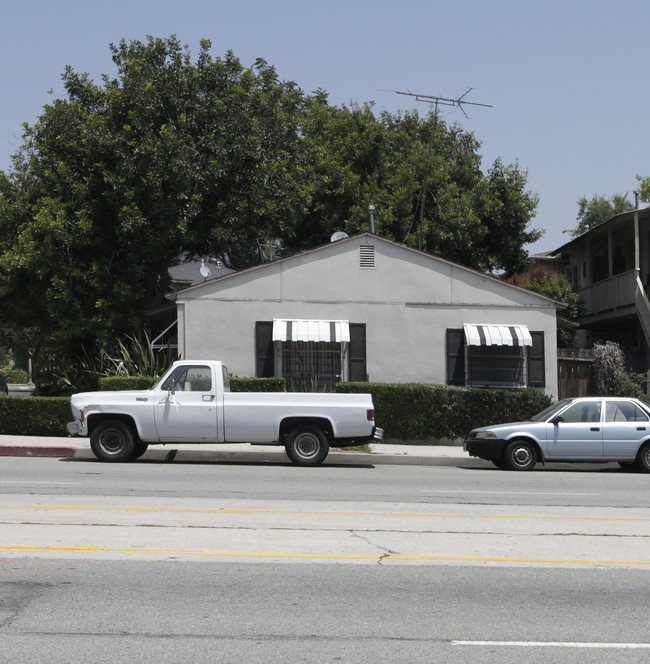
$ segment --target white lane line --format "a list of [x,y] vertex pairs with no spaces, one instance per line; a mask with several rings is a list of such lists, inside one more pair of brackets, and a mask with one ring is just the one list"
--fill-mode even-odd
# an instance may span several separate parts
[[440,490],[422,489],[421,492],[436,493],[473,494],[508,495],[524,495],[555,496],[598,496],[601,494],[593,493],[575,493],[553,492],[531,492],[527,491],[523,492],[507,491],[477,491],[455,490]]
[[452,645],[483,646],[540,647],[567,648],[590,649],[650,649],[650,643],[623,643],[601,642],[539,642],[517,641],[470,641],[452,640]]
[[59,482],[37,481],[27,481],[29,480],[22,481],[18,481],[0,480],[0,484],[18,484],[41,485],[77,485],[82,484],[79,482]]

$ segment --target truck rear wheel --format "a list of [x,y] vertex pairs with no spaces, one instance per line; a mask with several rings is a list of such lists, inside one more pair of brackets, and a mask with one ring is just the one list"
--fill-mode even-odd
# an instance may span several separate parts
[[321,464],[325,459],[329,452],[329,443],[323,431],[318,427],[310,425],[302,425],[293,429],[289,434],[286,440],[285,447],[287,455],[292,462],[298,465],[307,466],[312,466]]
[[101,423],[93,429],[90,438],[91,449],[94,455],[99,459],[105,461],[116,462],[127,461],[132,458],[136,450],[136,445],[134,436],[131,428],[123,422],[118,420],[108,420]]

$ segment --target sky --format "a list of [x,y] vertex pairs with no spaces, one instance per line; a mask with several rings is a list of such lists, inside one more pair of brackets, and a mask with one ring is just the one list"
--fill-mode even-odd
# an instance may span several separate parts
[[376,111],[416,109],[424,115],[430,106],[398,91],[456,99],[468,91],[465,101],[492,107],[466,105],[467,118],[455,108],[439,107],[446,123],[458,123],[481,142],[482,168],[486,172],[497,157],[507,164],[517,163],[528,175],[528,188],[539,195],[537,214],[530,227],[546,231],[542,239],[526,248],[532,253],[555,250],[571,238],[564,231],[575,227],[579,198],[627,193],[633,202],[637,175],[650,176],[648,118],[650,103],[648,29],[650,25],[650,3],[646,0],[405,0],[182,0],[0,0],[0,170],[11,170],[11,157],[21,145],[22,125],[36,121],[44,105],[63,95],[61,76],[67,65],[101,83],[101,74],[116,74],[109,50],[110,43],[174,35],[196,55],[201,39],[210,39],[215,58],[231,50],[246,67],[260,57],[275,67],[280,79],[295,82],[307,93],[324,88],[332,105],[374,102]]

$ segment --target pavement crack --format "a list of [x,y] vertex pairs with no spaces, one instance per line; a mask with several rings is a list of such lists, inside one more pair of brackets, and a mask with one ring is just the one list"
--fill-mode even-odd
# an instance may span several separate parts
[[349,531],[352,536],[362,540],[381,551],[384,551],[379,556],[377,560],[377,565],[382,565],[383,561],[389,559],[394,555],[402,555],[397,551],[393,551],[374,542],[368,537],[362,535],[356,531]]

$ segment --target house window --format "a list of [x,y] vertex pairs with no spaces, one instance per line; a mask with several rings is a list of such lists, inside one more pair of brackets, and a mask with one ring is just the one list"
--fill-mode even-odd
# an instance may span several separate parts
[[366,325],[359,323],[350,323],[346,321],[277,319],[273,321],[260,321],[256,323],[256,374],[263,377],[280,376],[287,378],[288,388],[300,391],[334,391],[336,383],[340,381],[366,381]]
[[516,325],[465,325],[463,329],[447,329],[447,384],[473,386],[516,387],[534,386],[545,387],[544,332],[529,332],[526,326]]
[[347,349],[347,342],[280,341],[276,341],[276,356],[278,364],[278,374],[286,378],[288,389],[303,392],[333,392],[337,383],[343,379],[342,369],[345,365],[343,359],[344,354]]
[[515,346],[465,346],[466,355],[465,384],[469,386],[489,386],[522,387],[527,384],[525,347]]

